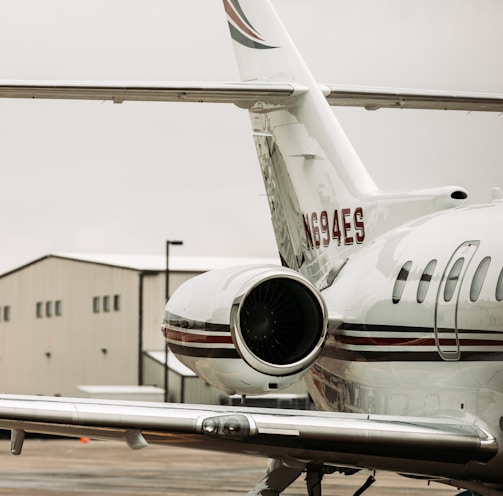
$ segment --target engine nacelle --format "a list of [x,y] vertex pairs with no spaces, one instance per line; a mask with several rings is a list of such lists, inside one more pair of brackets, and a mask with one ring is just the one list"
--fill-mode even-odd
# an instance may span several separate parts
[[272,266],[246,266],[208,272],[189,280],[176,290],[167,305],[162,329],[170,348],[179,360],[210,384],[230,394],[243,394],[250,395],[282,390],[300,379],[309,369],[321,350],[327,334],[327,313],[324,301],[320,293],[305,277],[294,271],[283,267]]

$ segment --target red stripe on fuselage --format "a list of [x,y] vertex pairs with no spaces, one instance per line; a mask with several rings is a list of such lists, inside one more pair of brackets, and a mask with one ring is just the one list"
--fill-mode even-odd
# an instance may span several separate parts
[[337,336],[335,340],[343,344],[362,345],[393,346],[435,346],[435,340],[432,338],[405,338],[401,337],[397,338],[381,337],[367,337],[345,336]]
[[[386,337],[361,337],[340,335],[336,337],[336,341],[345,344],[375,346],[435,346],[436,344],[434,338],[408,338],[398,337],[394,338]],[[503,346],[503,340],[463,339],[460,335],[459,340],[460,346]],[[455,344],[456,340],[452,338],[443,337],[441,331],[438,336],[439,341],[443,344]]]
[[196,334],[189,332],[184,332],[176,330],[171,329],[167,329],[166,336],[167,339],[175,340],[184,343],[191,343],[214,344],[233,344],[231,335],[225,336],[218,336],[212,335]]

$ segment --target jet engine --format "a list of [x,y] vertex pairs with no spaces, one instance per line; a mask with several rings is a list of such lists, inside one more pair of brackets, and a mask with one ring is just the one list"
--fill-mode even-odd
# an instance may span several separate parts
[[207,382],[229,394],[253,395],[282,390],[300,379],[309,369],[321,350],[327,334],[327,313],[324,301],[320,293],[305,277],[294,271],[283,267],[272,266],[249,266],[211,271],[189,280],[177,289],[167,304],[162,329],[170,348],[179,360]]

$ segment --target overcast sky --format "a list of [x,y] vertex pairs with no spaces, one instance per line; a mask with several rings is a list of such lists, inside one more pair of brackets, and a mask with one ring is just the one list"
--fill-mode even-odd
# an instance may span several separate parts
[[[182,239],[185,246],[175,248],[179,255],[276,256],[276,249],[267,204],[252,141],[247,113],[231,106],[187,104],[54,101],[0,100],[0,231],[0,273],[50,252],[163,253],[165,239]],[[0,0],[0,79],[183,81],[187,80],[238,80],[221,0]],[[503,2],[498,0],[272,0],[318,81],[331,83],[503,93],[503,66],[501,62]],[[491,186],[503,186],[503,116],[492,113],[335,109],[351,140],[380,188],[388,191],[458,183],[470,190],[472,202],[489,201]]]

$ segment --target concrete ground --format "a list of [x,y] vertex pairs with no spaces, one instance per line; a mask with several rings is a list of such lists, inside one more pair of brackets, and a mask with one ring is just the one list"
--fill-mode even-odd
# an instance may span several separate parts
[[[132,451],[122,443],[93,441],[83,443],[78,440],[49,440],[27,439],[21,456],[10,455],[10,441],[0,439],[0,495],[49,496],[87,496],[94,495],[117,496],[133,495],[150,496],[185,496],[189,495],[208,496],[229,496],[244,495],[262,478],[266,465],[266,460],[249,457],[199,451],[191,449],[160,446],[150,446],[138,452]],[[413,480],[382,472],[376,474],[376,483],[366,492],[364,496],[416,496],[426,492],[432,496],[452,496],[460,491],[437,484],[428,486],[426,482]],[[323,483],[323,495],[328,496],[351,496],[366,481],[369,472],[348,477],[334,474],[325,476]],[[306,496],[305,484],[302,476],[283,494],[287,496]]]

